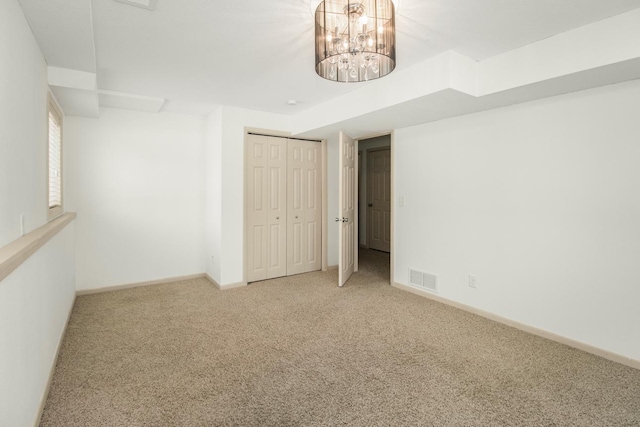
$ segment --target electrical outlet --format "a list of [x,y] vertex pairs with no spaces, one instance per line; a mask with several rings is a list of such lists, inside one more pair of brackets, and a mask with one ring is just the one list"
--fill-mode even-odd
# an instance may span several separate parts
[[468,275],[468,286],[472,288],[476,288],[477,286],[477,277],[473,275]]

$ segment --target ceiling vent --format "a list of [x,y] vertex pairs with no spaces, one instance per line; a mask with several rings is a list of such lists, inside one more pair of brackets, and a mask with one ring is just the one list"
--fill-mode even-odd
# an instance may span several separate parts
[[133,6],[142,8],[150,10],[156,10],[157,0],[115,0],[115,1]]
[[433,274],[421,272],[416,270],[411,269],[409,270],[410,276],[410,284],[432,292],[438,292],[437,280],[437,276],[433,275]]

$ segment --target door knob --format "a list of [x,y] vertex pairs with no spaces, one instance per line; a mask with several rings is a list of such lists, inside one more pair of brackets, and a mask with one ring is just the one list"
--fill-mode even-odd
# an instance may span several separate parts
[[341,219],[336,217],[335,220],[335,222],[340,222],[341,220]]
[[367,205],[369,206],[367,207],[373,207],[373,204],[371,203]]
[[276,219],[279,220],[280,218],[281,217],[277,216]]
[[298,219],[298,216],[295,216],[296,219]]
[[349,221],[348,218],[344,217],[342,219],[343,224],[344,223],[345,223]]

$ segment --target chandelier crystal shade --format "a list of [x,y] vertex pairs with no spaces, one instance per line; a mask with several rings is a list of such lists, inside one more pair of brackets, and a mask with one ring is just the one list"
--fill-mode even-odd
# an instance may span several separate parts
[[346,0],[326,0],[319,3],[315,13],[315,38],[316,74],[326,79],[339,82],[362,82],[379,78],[388,74],[395,69],[395,13],[393,0],[366,0],[362,1]]

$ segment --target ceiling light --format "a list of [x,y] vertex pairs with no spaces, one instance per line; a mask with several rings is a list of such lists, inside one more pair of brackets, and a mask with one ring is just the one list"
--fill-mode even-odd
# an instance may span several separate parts
[[[315,12],[318,6],[321,2],[323,0],[304,0],[304,2],[309,4],[310,15],[315,16]],[[401,4],[401,0],[392,0],[393,3],[395,7],[395,14],[399,13]]]
[[316,71],[319,76],[329,80],[341,82],[361,82],[381,78],[395,69],[395,13],[393,0],[326,0],[319,3],[315,12],[315,39]]

